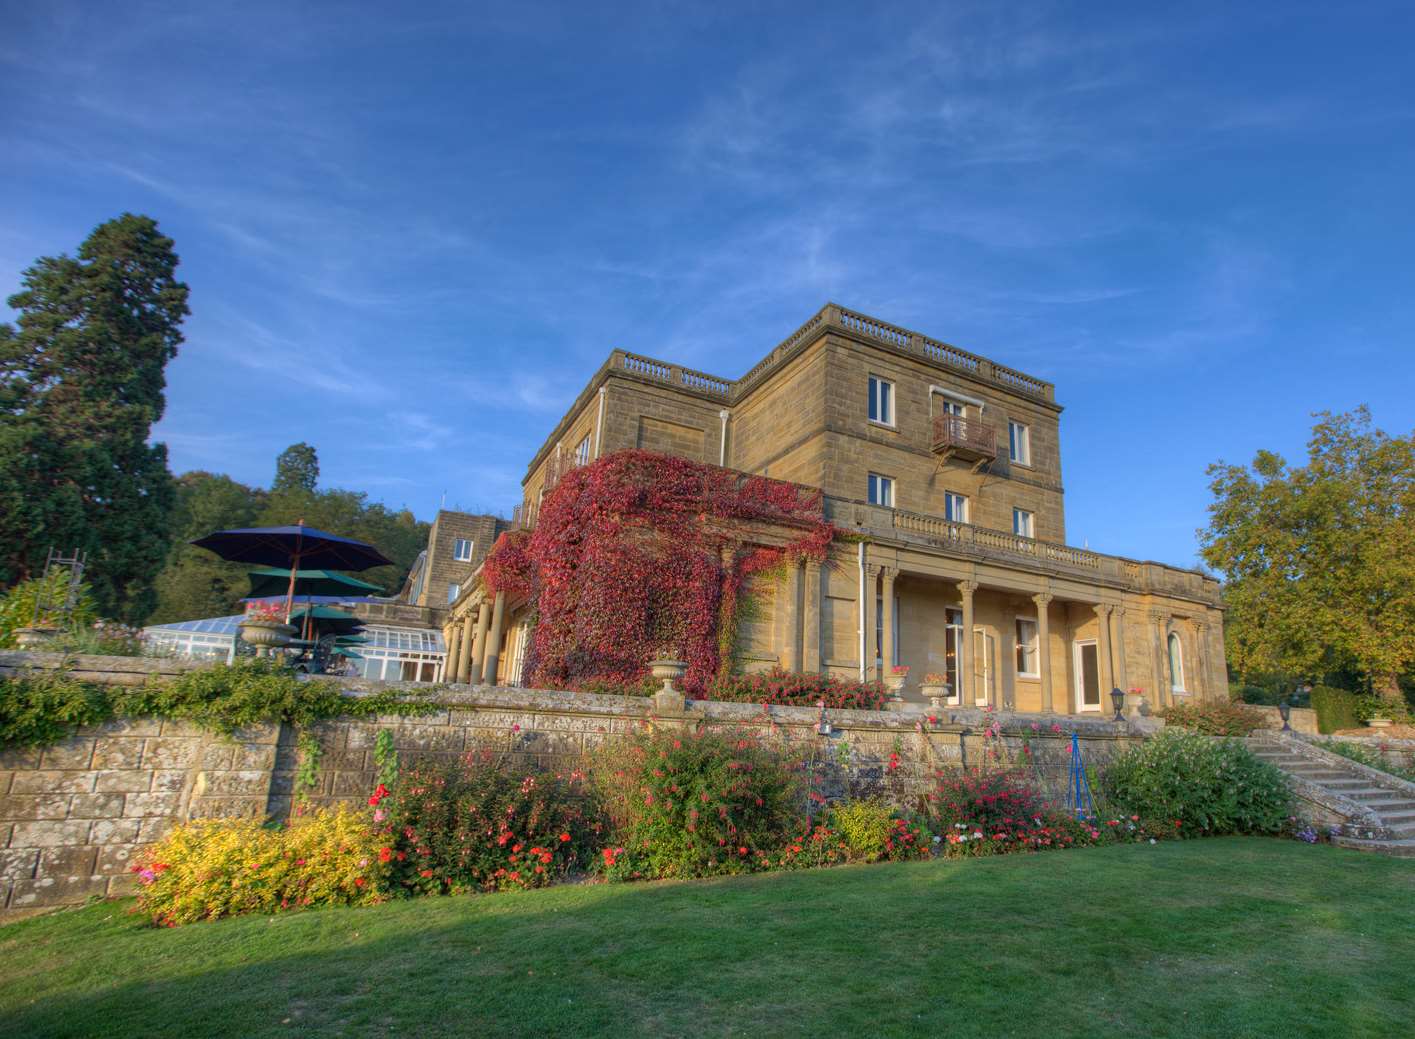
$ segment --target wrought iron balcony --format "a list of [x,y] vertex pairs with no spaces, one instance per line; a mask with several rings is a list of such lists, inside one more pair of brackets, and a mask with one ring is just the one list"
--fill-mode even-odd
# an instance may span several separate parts
[[994,428],[978,420],[951,414],[934,416],[932,449],[935,453],[959,458],[966,461],[985,462],[994,460],[997,455],[996,437]]

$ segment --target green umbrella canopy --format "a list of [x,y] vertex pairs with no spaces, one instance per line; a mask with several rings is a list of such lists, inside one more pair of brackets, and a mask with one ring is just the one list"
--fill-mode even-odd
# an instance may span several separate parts
[[327,630],[342,628],[347,631],[351,631],[362,626],[363,621],[346,611],[335,607],[325,606],[303,606],[290,614],[290,623],[302,627],[307,617],[318,627]]
[[351,660],[360,660],[364,659],[362,655],[352,648],[340,646],[336,646],[332,653]]
[[[302,569],[295,572],[295,595],[340,595],[363,596],[382,593],[379,586],[329,570],[319,569]],[[285,597],[289,588],[290,570],[278,568],[261,568],[249,572],[251,587],[249,598],[268,598]]]
[[335,641],[337,646],[347,646],[367,643],[370,639],[364,635],[338,635]]

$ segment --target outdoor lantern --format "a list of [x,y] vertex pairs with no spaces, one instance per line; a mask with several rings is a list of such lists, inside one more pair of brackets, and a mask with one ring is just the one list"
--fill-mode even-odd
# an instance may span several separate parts
[[1287,732],[1292,731],[1289,724],[1289,720],[1291,711],[1291,705],[1288,698],[1284,697],[1278,704],[1278,710],[1283,722],[1282,731]]
[[1113,720],[1118,721],[1123,721],[1122,709],[1124,704],[1125,693],[1119,688],[1115,686],[1110,693],[1114,705],[1115,715]]

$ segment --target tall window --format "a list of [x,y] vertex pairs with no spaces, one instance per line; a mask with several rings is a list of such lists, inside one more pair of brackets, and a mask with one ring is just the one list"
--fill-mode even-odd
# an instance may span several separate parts
[[1027,538],[1034,538],[1034,516],[1032,512],[1018,508],[1013,508],[1013,520],[1014,534]]
[[868,416],[870,421],[889,426],[894,426],[894,384],[872,374],[869,378],[869,393]]
[[1171,632],[1168,637],[1168,652],[1171,687],[1173,691],[1180,692],[1185,691],[1184,665],[1181,639],[1177,633]]
[[868,475],[868,503],[892,508],[894,504],[894,482],[892,478],[873,473]]
[[579,444],[575,452],[576,466],[584,466],[589,462],[590,454],[591,437],[590,434],[586,434]]
[[968,500],[965,496],[951,492],[946,492],[944,498],[944,513],[947,520],[960,523],[969,523]]
[[1009,420],[1009,459],[1014,463],[1027,466],[1031,465],[1030,448],[1030,431],[1027,425],[1015,422]]
[[454,561],[465,562],[472,560],[473,550],[473,540],[459,538],[454,541]]
[[950,688],[948,702],[952,704],[960,704],[960,689],[958,669],[959,661],[959,648],[962,637],[962,614],[960,609],[946,608],[945,645],[945,675]]
[[1030,677],[1039,677],[1038,660],[1038,630],[1037,621],[1018,617],[1016,621],[1016,671],[1019,676]]
[[457,583],[450,583],[448,587],[448,605],[455,603],[460,593],[460,585]]
[[[882,594],[876,594],[876,605],[875,656],[876,660],[883,661],[883,634],[884,598]],[[898,606],[898,594],[894,598],[894,605],[892,629],[893,639],[893,660],[884,662],[885,667],[892,667],[899,664],[900,651],[899,632],[900,614]]]

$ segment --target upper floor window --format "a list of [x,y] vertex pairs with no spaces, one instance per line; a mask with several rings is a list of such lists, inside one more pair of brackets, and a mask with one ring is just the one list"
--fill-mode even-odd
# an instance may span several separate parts
[[868,416],[870,421],[889,426],[894,426],[894,384],[872,374],[869,378],[869,397]]
[[460,585],[457,583],[450,583],[448,587],[448,605],[455,603],[460,593]]
[[1171,687],[1173,691],[1180,692],[1185,691],[1185,682],[1182,643],[1178,633],[1172,631],[1168,637],[1168,650],[1169,668]]
[[894,504],[894,482],[892,478],[873,473],[868,475],[868,503],[892,508]]
[[586,434],[577,447],[575,454],[576,466],[584,466],[589,462],[590,454],[591,437],[590,434]]
[[457,538],[454,542],[454,561],[465,562],[472,560],[474,542],[468,539]]
[[1028,538],[1034,538],[1034,513],[1018,508],[1013,508],[1013,522],[1014,534]]
[[1019,676],[1039,677],[1038,661],[1038,621],[1019,617],[1016,621],[1016,671]]
[[964,523],[969,523],[969,505],[967,497],[953,492],[946,492],[944,496],[944,514],[946,519],[953,522]]
[[1009,421],[1008,425],[1009,437],[1009,458],[1011,462],[1021,465],[1031,466],[1030,443],[1030,430],[1028,426],[1017,422]]

